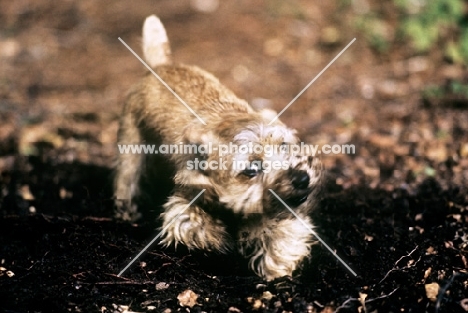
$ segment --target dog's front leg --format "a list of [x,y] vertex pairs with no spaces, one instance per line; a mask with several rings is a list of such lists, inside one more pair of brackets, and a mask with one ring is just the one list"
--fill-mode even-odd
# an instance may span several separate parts
[[[263,217],[259,222],[247,225],[239,231],[239,249],[242,254],[250,258],[249,265],[254,272],[268,280],[272,280],[279,277],[290,275],[298,266],[302,259],[309,254],[312,241],[312,236],[310,232],[299,220],[294,217],[286,218],[269,218]],[[308,217],[303,216],[301,217],[312,229],[312,225]]]
[[161,214],[163,219],[163,239],[161,243],[167,246],[172,244],[176,245],[180,243],[186,246],[190,249],[199,249],[209,251],[227,252],[230,248],[230,238],[226,231],[225,225],[219,220],[215,219],[196,204],[189,205],[190,201],[176,194],[170,197],[168,201],[164,206],[165,212]]

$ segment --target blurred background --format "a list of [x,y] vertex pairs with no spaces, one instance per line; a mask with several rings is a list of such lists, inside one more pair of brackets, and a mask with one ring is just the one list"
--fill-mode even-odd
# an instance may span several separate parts
[[[0,308],[10,312],[130,312],[128,305],[138,312],[158,308],[159,312],[181,312],[178,295],[188,288],[200,296],[192,312],[430,312],[467,312],[467,285],[468,121],[468,3],[463,0],[349,0],[321,1],[299,0],[165,0],[103,1],[0,0],[0,300]],[[312,257],[295,277],[266,285],[233,256],[207,258],[200,253],[178,254],[154,247],[123,278],[115,276],[154,234],[156,225],[153,218],[144,219],[140,225],[112,221],[112,167],[117,151],[116,141],[119,119],[127,91],[147,71],[117,38],[120,37],[141,56],[141,30],[144,19],[151,14],[158,14],[166,28],[176,62],[196,65],[213,73],[220,81],[256,108],[282,109],[355,37],[356,41],[280,116],[284,123],[296,129],[306,144],[354,144],[356,149],[353,155],[322,155],[328,179],[312,217],[318,233],[359,275],[354,278],[319,244],[312,246]]]
[[280,117],[285,123],[298,130],[303,141],[310,144],[355,144],[355,155],[323,156],[323,161],[336,183],[344,188],[360,183],[389,190],[400,187],[409,190],[428,177],[435,177],[443,187],[466,184],[468,176],[468,73],[468,5],[463,0],[393,0],[389,1],[359,0],[323,1],[240,0],[78,1],[25,0],[15,1],[1,0],[0,5],[0,166],[1,205],[5,208],[22,207],[32,210],[28,203],[40,199],[75,199],[96,196],[109,186],[108,176],[115,156],[118,121],[126,92],[145,72],[145,67],[118,41],[119,36],[141,56],[140,41],[142,23],[147,15],[157,14],[167,28],[175,61],[199,66],[211,72],[236,93],[257,108],[267,107],[280,111],[355,37],[357,41]]

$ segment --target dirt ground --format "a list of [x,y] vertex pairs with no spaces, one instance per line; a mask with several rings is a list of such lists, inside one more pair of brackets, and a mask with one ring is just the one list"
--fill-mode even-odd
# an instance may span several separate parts
[[[414,54],[405,42],[396,41],[387,53],[376,53],[352,24],[360,10],[337,1],[226,0],[92,1],[0,0],[0,312],[435,312],[468,312],[468,157],[468,100],[448,93],[441,98],[422,97],[422,90],[431,85],[447,86],[454,79],[468,84],[466,68],[448,63],[437,49],[422,55]],[[247,270],[246,261],[236,255],[207,255],[197,252],[165,250],[155,244],[121,278],[116,275],[158,232],[152,221],[130,224],[112,220],[112,163],[117,152],[116,137],[119,116],[127,90],[145,71],[143,65],[118,41],[119,37],[140,54],[141,25],[148,14],[158,14],[167,29],[175,59],[182,63],[195,64],[215,74],[224,84],[255,107],[282,110],[353,38],[357,39],[281,117],[286,124],[297,129],[304,142],[316,144],[355,144],[355,155],[322,155],[327,174],[313,218],[320,236],[358,273],[354,277],[320,244],[315,245],[310,257],[293,276],[266,283]],[[388,8],[370,0],[370,10],[381,11]],[[395,20],[389,11],[389,26]]]

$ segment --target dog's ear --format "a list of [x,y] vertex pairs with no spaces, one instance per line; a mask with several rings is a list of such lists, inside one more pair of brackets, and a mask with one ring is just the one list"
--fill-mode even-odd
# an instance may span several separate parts
[[197,125],[193,126],[189,126],[184,129],[183,134],[183,142],[188,144],[203,145],[217,145],[219,141],[219,137],[211,131],[202,125]]
[[210,154],[219,152],[218,151],[219,140],[218,136],[211,131],[208,131],[205,127],[196,125],[191,127],[186,127],[183,133],[183,142],[188,151],[191,159],[196,158],[201,161],[206,160],[210,157]]
[[[179,156],[178,161],[182,160],[186,165],[187,169],[191,174],[181,173],[182,177],[186,177],[182,179],[185,183],[198,184],[202,182],[206,184],[204,176],[208,175],[210,167],[207,167],[209,160],[212,156],[215,157],[218,152],[218,141],[214,133],[205,129],[205,127],[197,125],[192,125],[185,128],[183,132],[183,156]],[[195,175],[194,171],[198,172]]]

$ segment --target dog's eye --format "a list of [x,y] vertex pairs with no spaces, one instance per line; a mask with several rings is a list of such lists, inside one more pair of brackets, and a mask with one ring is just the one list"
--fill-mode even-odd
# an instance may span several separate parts
[[243,170],[242,173],[244,175],[251,178],[257,176],[261,171],[261,167],[255,164],[254,164],[250,166],[250,167]]
[[241,173],[244,175],[248,177],[254,177],[258,175],[259,171],[254,169],[246,169]]
[[287,153],[289,150],[289,143],[283,142],[280,145],[280,152],[285,153]]

